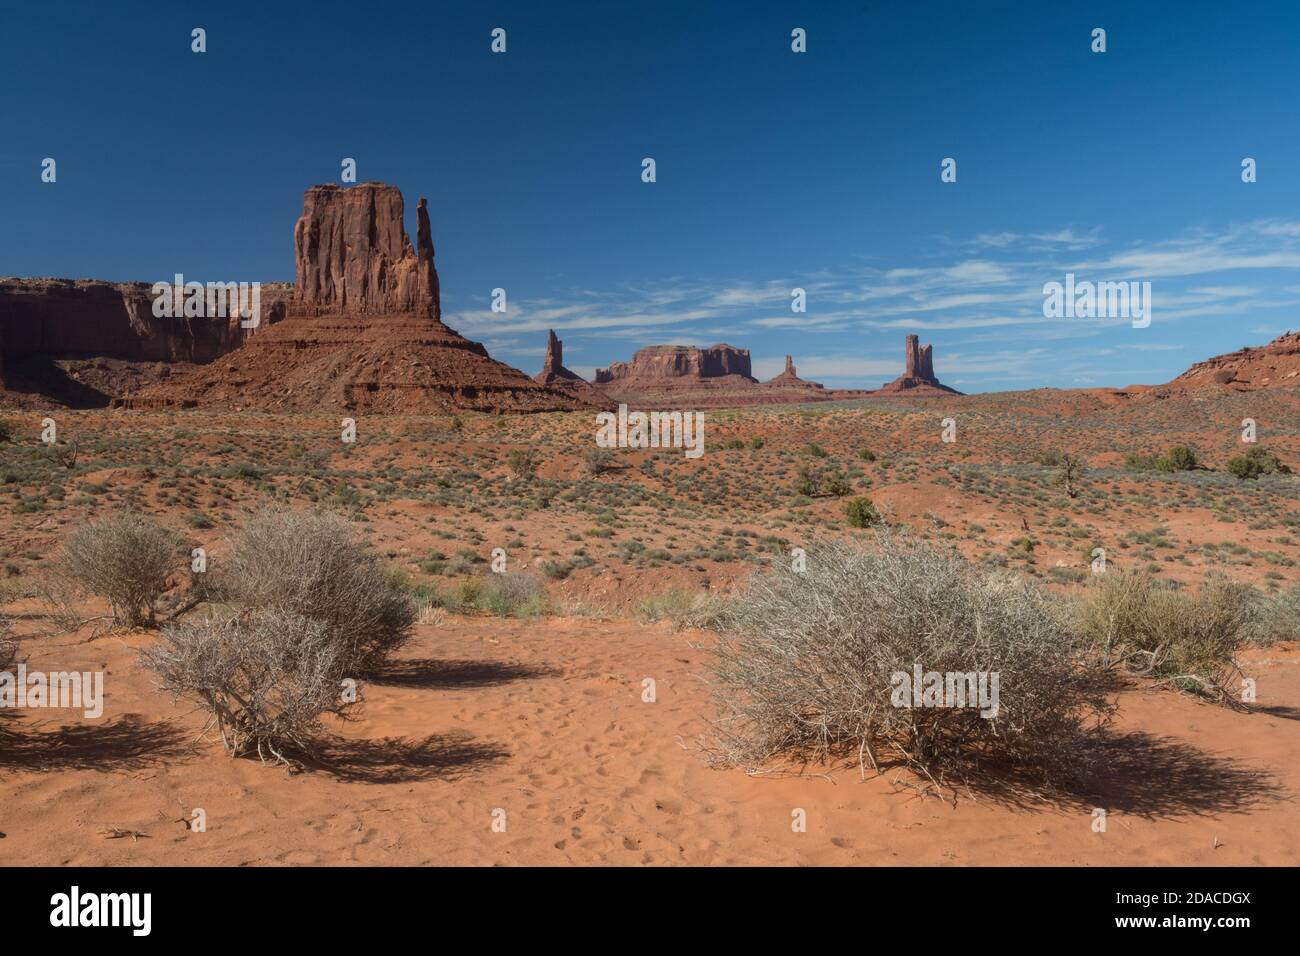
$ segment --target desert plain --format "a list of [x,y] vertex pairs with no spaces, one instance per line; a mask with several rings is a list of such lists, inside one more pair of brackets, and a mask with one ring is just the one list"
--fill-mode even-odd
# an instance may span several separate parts
[[[745,581],[813,539],[870,540],[874,531],[845,522],[845,496],[868,496],[887,525],[1033,579],[1066,596],[1088,587],[1097,547],[1115,570],[1144,570],[1188,588],[1221,573],[1273,594],[1300,584],[1300,512],[1290,474],[1239,480],[1224,467],[1240,450],[1244,418],[1282,461],[1300,465],[1300,389],[1236,389],[1220,383],[1202,388],[1058,391],[859,399],[708,410],[706,453],[694,461],[677,449],[624,449],[592,465],[592,410],[513,414],[355,415],[356,442],[341,442],[338,414],[282,414],[240,409],[58,409],[61,447],[42,445],[39,409],[4,410],[14,435],[0,447],[0,609],[29,669],[104,671],[104,712],[94,720],[55,710],[5,712],[0,760],[0,861],[9,864],[303,864],[1294,865],[1300,861],[1300,656],[1293,637],[1242,651],[1241,672],[1257,682],[1257,701],[1230,709],[1137,677],[1120,679],[1103,761],[1069,792],[1037,793],[995,786],[909,787],[906,771],[864,775],[855,759],[765,772],[710,767],[697,744],[710,722],[711,631],[691,625],[697,602],[742,594]],[[327,508],[349,518],[421,605],[413,640],[363,686],[351,721],[326,721],[330,739],[312,764],[294,769],[226,755],[195,704],[162,693],[137,658],[156,632],[112,625],[92,600],[71,621],[42,596],[41,582],[69,532],[124,508],[172,527],[219,562],[227,535],[266,504]],[[496,552],[540,590],[523,608],[474,601]],[[1203,467],[1176,471],[1132,467],[1132,458],[1190,445]],[[830,495],[799,485],[800,473],[835,472],[848,487]],[[1070,496],[1061,481],[1063,452],[1086,463]],[[1092,826],[1099,806],[1109,814],[1104,833]]]

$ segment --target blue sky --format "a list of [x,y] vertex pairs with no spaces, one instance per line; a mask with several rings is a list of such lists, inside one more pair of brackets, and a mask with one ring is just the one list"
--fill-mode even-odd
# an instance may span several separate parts
[[[570,366],[585,374],[651,343],[728,344],[750,348],[759,377],[774,375],[789,351],[803,376],[838,386],[874,387],[902,371],[902,336],[913,331],[934,345],[938,376],[964,391],[1165,381],[1194,361],[1300,327],[1300,4],[1286,3],[547,3],[318,3],[170,3],[8,3],[0,7],[0,274],[133,279],[292,280],[292,228],[307,186],[338,180],[342,157],[356,157],[359,177],[401,187],[412,233],[416,197],[428,196],[446,321],[530,374],[540,367],[547,327],[558,330]],[[1142,330],[1124,320],[1044,319],[1042,286],[1069,271],[1086,280],[1152,282],[1153,323]],[[509,312],[488,312],[492,288],[507,289]],[[790,312],[790,288],[808,290],[808,312]],[[207,29],[208,53],[190,53],[192,27]],[[507,53],[490,53],[490,30],[507,29]],[[807,29],[808,53],[790,52],[792,28]],[[42,158],[58,160],[58,182],[40,182]],[[1090,52],[1092,28],[1107,29],[1107,53]],[[1242,157],[1257,159],[1258,182],[1241,182]],[[943,158],[957,159],[957,183],[939,181]],[[641,159],[656,158],[658,182],[641,182]]]

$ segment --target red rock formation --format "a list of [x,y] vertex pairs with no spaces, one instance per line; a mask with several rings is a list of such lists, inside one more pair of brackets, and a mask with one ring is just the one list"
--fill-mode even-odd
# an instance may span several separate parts
[[[77,407],[105,406],[131,383],[160,378],[167,363],[207,363],[239,346],[253,331],[242,328],[237,313],[222,317],[185,317],[178,308],[176,318],[154,316],[152,283],[112,283],[93,280],[0,278],[0,364],[6,365],[5,378],[10,400],[50,400]],[[260,288],[261,324],[267,326],[283,317],[292,286],[268,282]]]
[[825,387],[818,383],[803,380],[798,377],[791,355],[785,355],[785,367],[783,372],[764,383],[764,387],[787,388],[801,388],[821,390]]
[[547,350],[542,371],[533,378],[535,382],[572,393],[594,404],[600,404],[608,407],[613,404],[606,395],[563,365],[563,344],[552,330],[548,330]]
[[906,366],[904,374],[883,386],[876,394],[889,395],[905,395],[921,397],[960,393],[939,382],[933,372],[933,351],[931,345],[920,346],[918,336],[914,335],[907,335],[905,341],[905,356]]
[[440,320],[439,291],[426,200],[421,197],[417,206],[417,250],[413,250],[404,227],[404,203],[398,188],[373,182],[346,189],[331,184],[314,186],[305,193],[303,212],[294,229],[296,276],[295,303],[354,314],[419,312]]
[[[245,336],[238,317],[191,317],[155,318],[151,283],[112,283],[90,280],[0,278],[0,352],[13,359],[36,355],[63,356],[104,356],[133,361],[207,362],[241,344]],[[288,296],[290,287],[281,283],[261,285],[261,319],[269,324],[283,315],[283,302]]]
[[542,372],[536,377],[540,382],[558,377],[572,377],[573,373],[564,368],[563,363],[562,343],[555,334],[553,330],[548,330],[547,348]]
[[784,380],[781,376],[762,385],[752,375],[750,352],[722,344],[704,349],[684,346],[650,346],[637,351],[630,363],[612,363],[609,368],[597,370],[595,381],[605,394],[617,401],[646,406],[708,408],[830,400],[830,395],[814,383]]
[[[757,384],[751,373],[750,352],[723,344],[703,349],[687,346],[648,346],[637,351],[630,363],[615,362],[608,369],[597,369],[595,376],[595,384],[667,383],[678,379],[690,382],[701,382],[708,379],[731,378]],[[735,381],[727,384],[739,384]]]
[[1261,347],[1247,347],[1196,363],[1176,378],[1162,386],[1156,386],[1148,392],[1162,397],[1173,392],[1182,392],[1210,387],[1228,388],[1237,391],[1252,391],[1264,388],[1300,385],[1300,332],[1287,332]]
[[370,183],[344,190],[329,185],[312,187],[305,193],[304,210],[294,229],[298,277],[286,319],[252,337],[244,346],[195,371],[129,396],[121,404],[131,407],[220,404],[233,409],[252,408],[297,411],[339,410],[410,414],[455,409],[507,412],[548,411],[606,406],[572,390],[536,382],[519,371],[491,358],[482,345],[464,338],[441,322],[438,279],[425,199],[417,204],[417,249],[413,250],[402,225],[403,199],[396,188]]

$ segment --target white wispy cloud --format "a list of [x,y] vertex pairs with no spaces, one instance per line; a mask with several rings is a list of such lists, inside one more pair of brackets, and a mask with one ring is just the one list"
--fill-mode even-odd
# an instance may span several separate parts
[[[848,346],[843,354],[824,343],[852,342],[855,335],[951,333],[938,358],[942,375],[1008,382],[1041,378],[1042,358],[1032,359],[1033,351],[1005,349],[1010,340],[1033,341],[1048,349],[1059,373],[1088,377],[1090,370],[1061,356],[1069,341],[1077,351],[1095,337],[1128,328],[1129,319],[1051,319],[1043,317],[1043,286],[1073,272],[1077,281],[1151,281],[1153,328],[1186,320],[1268,315],[1300,308],[1300,221],[1272,217],[1214,229],[1198,228],[1146,241],[1106,242],[1100,227],[990,233],[940,243],[930,262],[852,261],[811,274],[723,279],[684,277],[600,287],[589,284],[536,297],[513,296],[504,316],[482,306],[447,310],[446,323],[473,338],[489,339],[493,348],[531,360],[542,354],[546,329],[595,348],[601,358],[626,359],[636,347],[653,344],[753,346],[760,333],[789,336],[800,374],[819,380],[876,384],[901,372],[901,357],[891,344],[887,356]],[[1130,340],[1132,350],[1152,355],[1184,348],[1180,344]],[[754,361],[763,378],[779,373],[784,355]],[[807,312],[793,313],[791,293],[796,287],[806,291]],[[627,342],[627,353],[609,355],[609,341]],[[800,356],[805,337],[819,343]],[[1272,330],[1277,322],[1266,320],[1253,327]],[[1119,361],[1116,355],[1088,360]]]

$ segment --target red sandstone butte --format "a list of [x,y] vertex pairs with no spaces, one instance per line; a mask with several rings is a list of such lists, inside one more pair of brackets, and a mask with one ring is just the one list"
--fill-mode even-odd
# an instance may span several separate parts
[[534,381],[540,384],[572,393],[590,402],[612,407],[612,401],[601,391],[563,365],[563,343],[558,338],[553,330],[548,330],[547,348],[542,371],[534,377]]
[[729,384],[757,384],[751,373],[750,352],[723,344],[719,344],[704,349],[688,346],[661,345],[644,347],[635,353],[630,363],[615,362],[608,369],[597,369],[594,384],[617,384],[642,382],[660,384],[676,383],[691,385],[725,379],[733,380]]
[[417,201],[417,249],[413,249],[403,224],[404,212],[403,197],[397,188],[373,182],[346,189],[330,184],[314,186],[306,191],[303,211],[294,228],[296,272],[294,303],[352,314],[425,313],[440,321],[440,296],[426,199]]
[[608,404],[554,385],[536,382],[517,370],[491,358],[481,344],[468,340],[442,323],[438,280],[426,201],[417,204],[417,245],[413,248],[403,226],[404,206],[400,190],[382,183],[368,183],[347,189],[327,184],[306,190],[303,212],[294,226],[296,281],[285,319],[251,337],[243,346],[188,374],[141,390],[119,403],[128,407],[219,405],[229,408],[308,412],[330,409],[386,414],[416,414],[455,409],[502,413],[564,410],[603,407]]
[[931,345],[920,346],[918,336],[914,335],[907,335],[905,341],[905,354],[906,366],[904,374],[884,385],[876,394],[881,395],[904,395],[922,397],[955,394],[962,394],[938,381],[933,370],[933,349]]
[[824,386],[818,383],[807,381],[798,377],[792,357],[788,353],[785,357],[785,366],[783,372],[763,383],[765,387],[787,388],[803,388],[823,390]]

